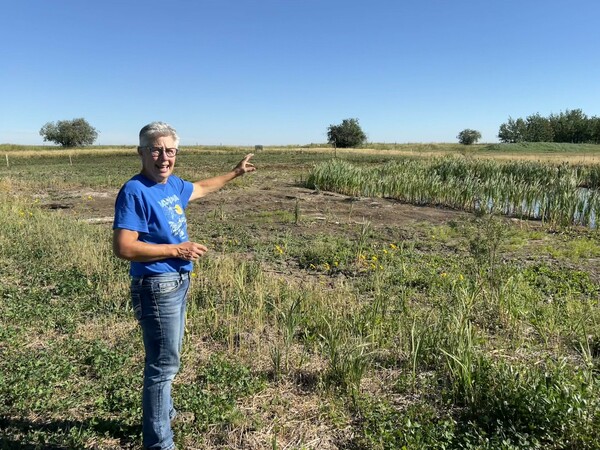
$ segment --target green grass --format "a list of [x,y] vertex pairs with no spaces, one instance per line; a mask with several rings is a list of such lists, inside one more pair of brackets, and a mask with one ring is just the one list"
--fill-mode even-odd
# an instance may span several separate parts
[[598,144],[580,144],[558,143],[515,143],[513,144],[490,144],[486,145],[481,148],[481,152],[500,153],[506,153],[510,154],[517,153],[525,154],[530,153],[538,154],[549,153],[554,153],[561,154],[566,156],[570,153],[587,153],[597,155],[598,151]]
[[[180,448],[287,448],[408,449],[598,449],[600,343],[599,234],[579,227],[558,231],[537,222],[512,221],[489,215],[467,216],[442,223],[399,223],[315,221],[307,214],[277,207],[237,216],[225,204],[220,211],[189,214],[190,233],[213,250],[194,267],[182,368],[173,388],[179,409],[193,412],[196,420],[175,426],[176,440]],[[139,168],[136,157],[113,153],[74,158],[72,166],[60,156],[14,156],[14,165],[0,172],[0,448],[139,449],[143,353],[141,338],[129,307],[127,265],[111,256],[111,227],[89,224],[42,207],[32,195],[48,189],[114,190]],[[332,156],[307,150],[266,150],[257,158],[258,174],[228,187],[242,196],[258,184],[267,197],[273,182],[299,186],[314,166]],[[238,153],[193,151],[181,158],[178,169],[189,177],[220,173],[240,159]],[[343,156],[361,171],[376,167],[400,156],[359,153]]]

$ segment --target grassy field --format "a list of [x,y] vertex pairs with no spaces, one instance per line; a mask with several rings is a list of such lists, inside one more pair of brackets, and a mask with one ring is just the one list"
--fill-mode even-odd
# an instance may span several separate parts
[[[600,421],[600,283],[600,237],[598,229],[442,207],[416,206],[377,193],[333,192],[310,185],[319,168],[335,159],[359,171],[376,171],[394,164],[417,164],[424,172],[436,158],[455,158],[467,164],[492,159],[494,165],[521,159],[550,169],[557,164],[597,168],[600,146],[556,145],[479,145],[468,148],[451,144],[381,144],[367,150],[307,148],[266,148],[254,157],[259,172],[235,181],[221,192],[187,208],[191,239],[207,244],[211,252],[194,267],[182,368],[173,386],[178,409],[194,412],[194,422],[175,424],[176,442],[181,449],[600,449],[597,432]],[[118,187],[140,168],[134,148],[48,149],[0,146],[6,163],[0,166],[0,449],[139,449],[143,355],[141,338],[129,306],[127,264],[111,255],[110,214]],[[176,173],[191,180],[229,170],[250,148],[189,147],[179,155]]]

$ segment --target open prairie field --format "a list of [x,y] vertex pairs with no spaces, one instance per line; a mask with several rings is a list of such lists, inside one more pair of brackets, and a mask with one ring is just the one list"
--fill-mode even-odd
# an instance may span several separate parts
[[[600,449],[600,377],[600,234],[598,227],[600,180],[600,145],[391,145],[359,150],[290,147],[264,149],[253,157],[258,171],[231,183],[224,189],[187,207],[188,226],[192,239],[208,246],[210,251],[193,269],[182,369],[173,384],[177,409],[194,413],[194,420],[174,425],[178,449]],[[129,305],[127,264],[111,255],[113,204],[119,187],[141,167],[134,148],[50,149],[0,145],[0,449],[139,449],[143,355],[141,337]],[[174,173],[190,181],[216,175],[232,168],[250,148],[183,148]]]

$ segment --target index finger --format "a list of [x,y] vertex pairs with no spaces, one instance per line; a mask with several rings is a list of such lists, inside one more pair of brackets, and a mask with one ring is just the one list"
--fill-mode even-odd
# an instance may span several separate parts
[[207,251],[208,249],[205,245],[201,244],[196,244],[196,248],[201,250],[202,251]]

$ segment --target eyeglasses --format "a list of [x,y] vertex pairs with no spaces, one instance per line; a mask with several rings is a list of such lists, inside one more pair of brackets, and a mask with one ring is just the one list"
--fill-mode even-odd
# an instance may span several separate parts
[[157,158],[163,153],[168,157],[172,157],[176,156],[179,150],[178,148],[168,148],[164,149],[160,147],[137,147],[140,149],[149,149],[152,156],[152,157]]

